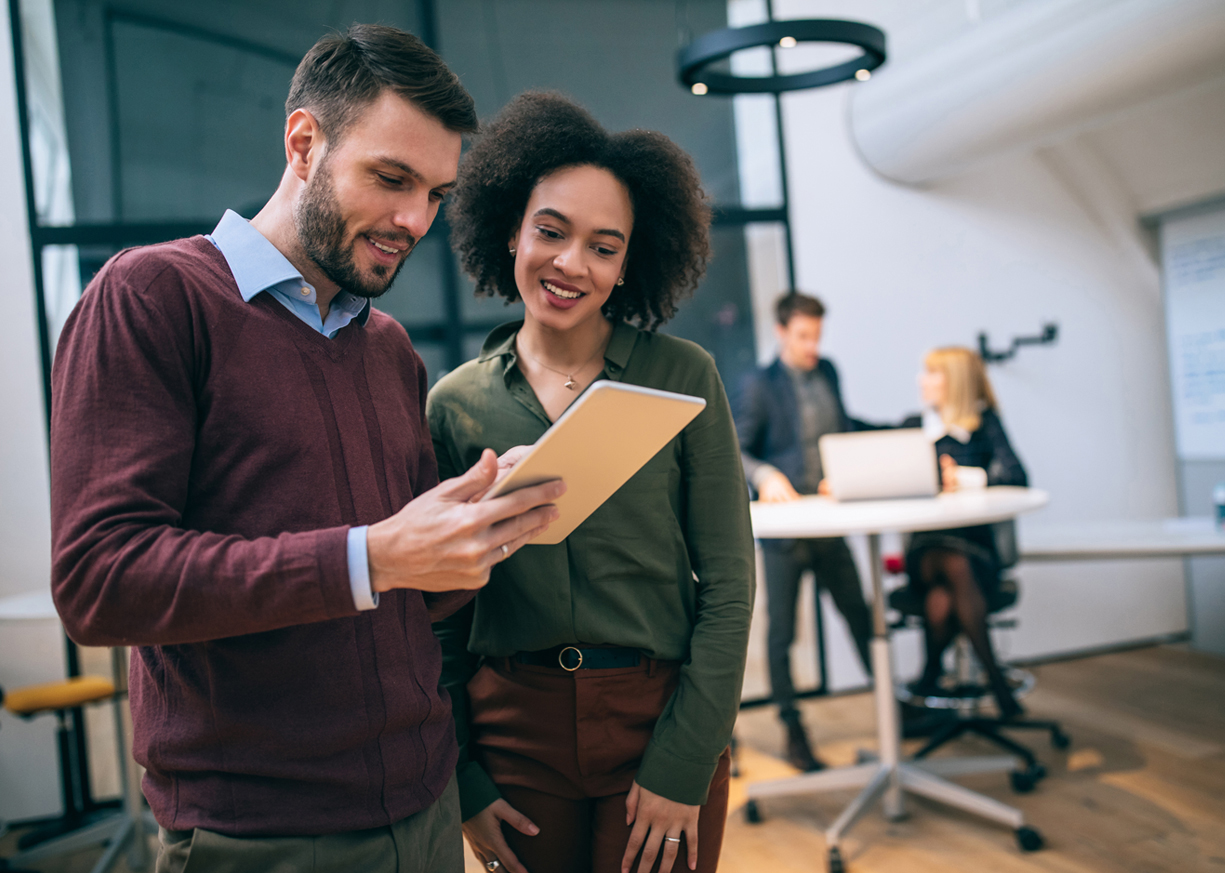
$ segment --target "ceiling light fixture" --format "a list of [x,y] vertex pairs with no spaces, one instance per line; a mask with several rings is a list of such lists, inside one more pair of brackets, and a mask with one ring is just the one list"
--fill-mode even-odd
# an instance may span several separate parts
[[[776,93],[825,86],[854,78],[863,81],[886,60],[886,41],[884,32],[873,26],[859,22],[834,19],[778,20],[740,28],[727,28],[703,35],[678,52],[677,65],[679,80],[696,94]],[[705,69],[710,65],[744,49],[760,46],[794,47],[801,42],[844,43],[863,49],[862,54],[848,61],[825,68],[801,73],[760,77],[718,73]]]

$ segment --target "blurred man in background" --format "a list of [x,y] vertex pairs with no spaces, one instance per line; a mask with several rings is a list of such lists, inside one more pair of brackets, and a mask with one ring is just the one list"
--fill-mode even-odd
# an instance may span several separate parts
[[[778,359],[748,377],[742,389],[736,411],[736,422],[746,476],[760,501],[784,502],[817,492],[824,477],[817,442],[822,435],[870,427],[848,416],[841,398],[838,375],[833,363],[819,354],[825,308],[818,298],[792,291],[776,302],[776,332],[779,343]],[[788,761],[799,770],[810,771],[824,767],[812,751],[795,700],[789,652],[796,632],[796,610],[803,571],[813,570],[817,585],[827,590],[846,621],[866,671],[870,672],[871,619],[855,564],[843,538],[832,538],[761,541],[765,568],[769,616],[768,649],[771,696],[788,731]]]

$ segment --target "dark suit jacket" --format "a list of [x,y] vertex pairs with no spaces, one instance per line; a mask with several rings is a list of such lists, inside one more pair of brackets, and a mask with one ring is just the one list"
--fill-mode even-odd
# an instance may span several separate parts
[[[777,358],[773,363],[750,374],[743,382],[735,405],[734,414],[746,476],[751,480],[754,471],[764,463],[771,465],[786,475],[798,489],[804,481],[804,455],[801,440],[798,401],[791,378]],[[820,358],[817,369],[826,379],[836,400],[843,431],[875,428],[870,425],[848,416],[841,398],[839,378],[834,364],[826,358]]]

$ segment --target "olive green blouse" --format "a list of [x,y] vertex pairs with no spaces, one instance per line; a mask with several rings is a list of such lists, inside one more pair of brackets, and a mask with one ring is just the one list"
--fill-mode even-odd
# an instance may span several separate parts
[[[754,558],[747,490],[728,401],[711,356],[692,342],[615,324],[600,378],[703,397],[708,404],[696,418],[560,545],[528,545],[494,567],[489,583],[465,609],[434,626],[444,649],[443,683],[451,693],[461,751],[458,778],[465,820],[500,797],[488,775],[467,755],[468,705],[466,686],[481,659],[572,644],[635,647],[651,658],[683,662],[678,688],[658,720],[636,778],[640,786],[679,803],[702,804],[721,753],[729,742],[740,698],[754,591]],[[516,363],[515,340],[522,321],[496,327],[478,356],[440,380],[428,397],[428,417],[442,479],[458,475],[475,463],[486,446],[500,454],[514,446],[535,443],[551,422]]]

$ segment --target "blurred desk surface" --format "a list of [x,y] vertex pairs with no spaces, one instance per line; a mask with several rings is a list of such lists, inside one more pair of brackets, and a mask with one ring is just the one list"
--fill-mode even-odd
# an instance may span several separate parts
[[1206,516],[1132,521],[1090,522],[1055,525],[1025,526],[1019,530],[1019,552],[1023,561],[1095,560],[1188,557],[1211,555],[1225,555],[1225,533],[1215,528],[1212,519]]
[[838,501],[822,496],[811,496],[787,503],[768,504],[757,502],[750,504],[754,536],[761,539],[782,538],[812,538],[867,534],[937,530],[1003,521],[1044,506],[1049,500],[1047,493],[1038,489],[999,486],[990,488],[941,494],[935,497],[888,500]]

